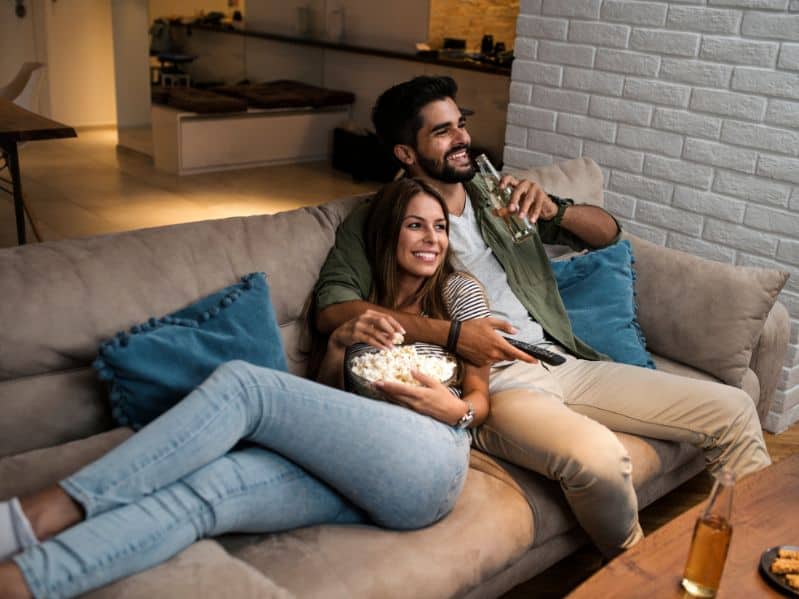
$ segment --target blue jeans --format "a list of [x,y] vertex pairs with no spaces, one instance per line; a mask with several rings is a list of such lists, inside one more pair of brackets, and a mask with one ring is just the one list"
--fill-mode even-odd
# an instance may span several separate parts
[[292,375],[236,361],[225,364],[180,403],[114,450],[61,483],[63,489],[85,509],[86,520],[14,558],[35,597],[70,597],[159,564],[200,538],[231,532],[273,532],[317,524],[372,522],[391,529],[413,529],[430,525],[451,511],[465,481],[469,457],[469,434],[403,408],[336,390]]

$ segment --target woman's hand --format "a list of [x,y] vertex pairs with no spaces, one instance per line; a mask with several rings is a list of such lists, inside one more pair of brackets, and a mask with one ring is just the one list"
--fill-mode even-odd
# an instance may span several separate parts
[[387,313],[369,309],[360,315],[349,320],[334,330],[328,342],[338,348],[345,348],[359,341],[381,349],[388,349],[394,346],[394,339],[397,334],[404,335],[405,331],[398,321]]
[[375,387],[388,394],[394,402],[405,407],[449,425],[453,425],[466,413],[467,405],[464,401],[454,395],[440,382],[436,379],[413,370],[412,375],[424,386],[419,386],[396,382],[380,381],[374,383]]

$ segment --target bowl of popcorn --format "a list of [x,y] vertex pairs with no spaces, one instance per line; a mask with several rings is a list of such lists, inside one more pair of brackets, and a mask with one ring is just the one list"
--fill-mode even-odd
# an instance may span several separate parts
[[437,346],[423,344],[395,345],[389,349],[379,349],[366,344],[356,344],[347,348],[344,363],[344,384],[346,390],[378,400],[391,400],[373,384],[378,381],[392,381],[418,386],[423,386],[411,373],[417,371],[439,381],[446,386],[456,386],[460,379],[460,369],[458,360],[451,354]]

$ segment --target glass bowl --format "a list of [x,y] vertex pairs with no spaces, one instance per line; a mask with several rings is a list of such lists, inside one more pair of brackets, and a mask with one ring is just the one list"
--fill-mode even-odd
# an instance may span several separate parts
[[[357,357],[369,354],[378,354],[381,350],[366,344],[355,344],[347,348],[343,365],[344,383],[345,390],[370,398],[383,401],[393,401],[388,395],[374,386],[373,382],[353,372],[352,367],[353,360]],[[453,375],[446,380],[440,381],[447,387],[457,386],[461,383],[462,369],[460,361],[457,357],[434,346],[426,346],[422,344],[415,346],[417,355],[423,358],[428,356],[433,357],[445,358],[454,362],[455,366]]]

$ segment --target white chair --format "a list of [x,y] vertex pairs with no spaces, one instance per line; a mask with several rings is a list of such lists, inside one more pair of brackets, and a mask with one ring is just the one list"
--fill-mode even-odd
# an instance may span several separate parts
[[5,86],[0,88],[0,98],[12,101],[24,108],[36,112],[36,103],[42,72],[40,69],[45,66],[43,63],[35,62],[25,62],[16,76]]

